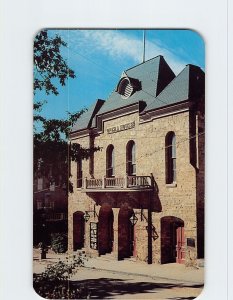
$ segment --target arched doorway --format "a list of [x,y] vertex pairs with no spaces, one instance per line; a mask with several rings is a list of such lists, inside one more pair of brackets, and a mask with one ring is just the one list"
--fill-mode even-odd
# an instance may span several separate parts
[[75,251],[84,247],[84,238],[85,226],[84,213],[80,211],[78,211],[73,214],[73,250]]
[[114,220],[113,211],[110,205],[106,204],[103,204],[100,209],[99,213],[98,232],[98,245],[99,255],[103,255],[107,253],[111,253],[113,249],[114,232],[113,231],[113,222]]
[[185,254],[184,225],[184,221],[180,219],[173,216],[167,216],[162,218],[161,219],[161,262],[162,264],[167,263],[173,263],[175,262],[180,263],[184,263],[185,261]]
[[130,218],[131,217],[133,213],[133,209],[127,206],[124,206],[120,208],[120,209],[118,217],[118,259],[121,260],[128,257],[133,256],[134,250],[134,227],[131,223]]

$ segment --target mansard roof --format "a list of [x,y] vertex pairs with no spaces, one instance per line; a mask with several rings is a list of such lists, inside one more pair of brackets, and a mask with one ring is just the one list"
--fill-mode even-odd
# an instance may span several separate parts
[[155,98],[164,88],[175,76],[173,72],[168,65],[162,56],[158,56],[134,67],[127,70],[123,72],[122,78],[128,78],[132,83],[132,80],[140,82],[140,87],[138,87],[132,95],[126,99],[122,98],[122,96],[118,93],[116,89],[114,90],[101,108],[98,114],[101,114],[107,112],[142,101],[148,102]]
[[151,110],[178,103],[187,100],[197,99],[204,95],[204,73],[200,67],[193,65],[189,64],[178,74],[176,78],[173,79],[155,99],[145,108],[144,112]]
[[84,112],[73,127],[72,130],[72,132],[83,129],[90,128],[93,126],[94,120],[95,115],[96,115],[105,101],[100,99],[97,99],[86,112]]
[[107,100],[97,100],[81,117],[72,129],[72,132],[89,128],[95,127],[95,120],[97,115],[103,115],[106,113],[118,110],[125,107],[143,102],[143,114],[149,111],[159,109],[166,106],[170,106],[186,100],[191,100],[195,98],[200,98],[204,93],[204,72],[199,67],[189,64],[176,76],[166,62],[163,56],[158,56],[129,69],[123,72],[121,77],[116,87],[112,92]]

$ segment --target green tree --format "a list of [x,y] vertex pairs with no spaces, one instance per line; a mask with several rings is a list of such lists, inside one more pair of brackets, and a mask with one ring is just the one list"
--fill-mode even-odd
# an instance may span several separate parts
[[[71,145],[68,144],[68,137],[72,127],[85,110],[83,109],[72,114],[67,112],[67,119],[48,119],[40,113],[47,101],[42,101],[34,100],[34,176],[40,175],[49,176],[61,184],[67,184],[69,175],[68,167],[70,159],[76,161],[81,157],[88,158],[93,151],[99,150],[99,148],[95,148],[90,149],[79,147],[75,144]],[[68,47],[59,35],[51,37],[46,30],[41,30],[36,36],[34,42],[34,97],[39,91],[43,92],[47,95],[58,95],[59,93],[57,85],[65,86],[67,80],[70,78],[74,79],[76,76],[73,70],[69,68],[66,61],[63,57],[61,51],[63,47]]]

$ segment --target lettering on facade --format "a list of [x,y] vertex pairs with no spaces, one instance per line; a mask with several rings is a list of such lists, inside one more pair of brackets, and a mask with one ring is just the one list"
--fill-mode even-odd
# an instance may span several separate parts
[[98,249],[98,223],[92,222],[90,222],[90,248],[96,250]]
[[108,128],[107,131],[108,134],[116,133],[122,131],[134,128],[135,126],[135,121],[133,121],[133,122],[121,125],[118,125],[114,127]]

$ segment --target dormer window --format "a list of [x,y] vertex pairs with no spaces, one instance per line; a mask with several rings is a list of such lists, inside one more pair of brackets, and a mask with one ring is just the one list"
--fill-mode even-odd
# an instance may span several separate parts
[[136,79],[131,78],[127,77],[123,77],[118,84],[117,89],[116,91],[121,95],[122,99],[126,99],[130,97],[135,91],[140,90],[141,86],[140,82]]
[[131,95],[133,91],[133,87],[132,87],[128,78],[125,78],[121,80],[118,87],[118,90],[117,90],[119,94],[120,94],[123,99],[127,99]]

